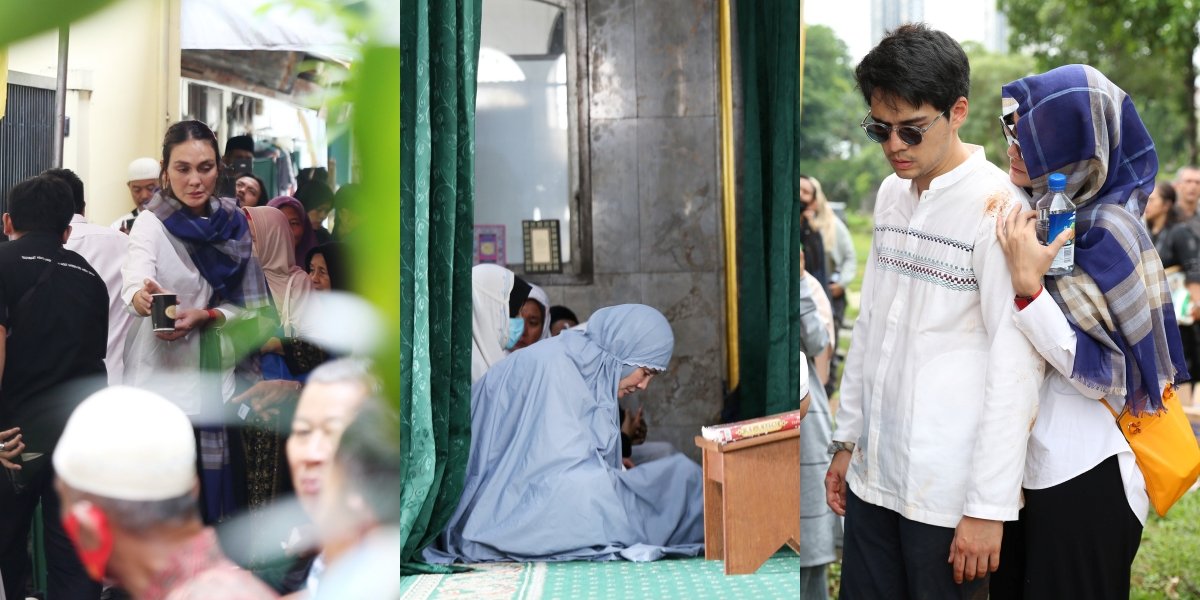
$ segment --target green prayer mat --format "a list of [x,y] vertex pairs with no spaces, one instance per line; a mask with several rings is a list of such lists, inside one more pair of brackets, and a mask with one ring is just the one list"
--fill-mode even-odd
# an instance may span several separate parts
[[724,575],[722,561],[707,561],[702,558],[672,559],[639,563],[623,561],[596,562],[526,563],[496,563],[472,565],[473,572],[448,575],[420,575],[401,578],[401,596],[402,600],[433,600],[451,598],[470,598],[476,600],[494,600],[624,599],[661,599],[752,598],[756,600],[785,599],[792,600],[800,596],[800,558],[791,552],[781,552],[769,560],[753,575]]

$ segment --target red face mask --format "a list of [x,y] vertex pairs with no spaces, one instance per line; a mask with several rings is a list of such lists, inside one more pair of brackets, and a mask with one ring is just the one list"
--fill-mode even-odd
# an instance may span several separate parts
[[[111,556],[113,548],[113,537],[105,515],[100,509],[89,503],[82,503],[86,504],[72,509],[63,520],[63,524],[65,532],[72,542],[83,565],[90,578],[99,582],[103,582],[107,564]],[[95,524],[96,533],[99,537],[98,544],[92,548],[86,547],[80,535],[80,521],[75,513],[76,509],[86,511],[88,519]]]

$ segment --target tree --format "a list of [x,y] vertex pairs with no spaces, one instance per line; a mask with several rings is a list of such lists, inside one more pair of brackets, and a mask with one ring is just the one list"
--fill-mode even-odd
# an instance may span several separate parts
[[844,203],[853,208],[861,207],[865,199],[872,197],[876,186],[890,170],[873,143],[869,143],[858,125],[867,110],[853,77],[853,70],[846,44],[827,26],[807,26],[799,151],[798,156],[802,173],[816,177],[820,181],[829,200]]
[[1196,68],[1192,56],[1200,43],[1197,22],[1200,11],[1200,0],[999,0],[998,4],[1012,25],[1009,43],[1015,49],[1033,54],[1042,71],[1066,64],[1080,63],[1094,66],[1130,94],[1157,147],[1161,169],[1166,172],[1182,164],[1195,164],[1197,160],[1197,119],[1195,107]]
[[982,145],[989,160],[1004,169],[1007,165],[1007,143],[1003,137],[999,124],[1001,89],[1003,85],[1032,73],[1035,68],[1034,58],[1026,55],[992,53],[977,42],[964,42],[963,47],[968,57],[971,69],[971,81],[968,118],[959,131],[960,137],[966,143]]
[[801,104],[800,160],[818,160],[843,151],[844,141],[854,135],[860,114],[861,99],[856,89],[846,45],[828,26],[807,26],[803,93]]

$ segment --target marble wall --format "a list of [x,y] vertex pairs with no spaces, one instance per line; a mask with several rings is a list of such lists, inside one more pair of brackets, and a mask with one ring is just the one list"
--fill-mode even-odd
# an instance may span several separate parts
[[545,286],[552,302],[572,308],[583,320],[599,307],[634,302],[652,305],[668,316],[677,341],[669,371],[657,377],[647,390],[625,400],[629,406],[644,405],[650,440],[665,440],[698,459],[693,440],[701,425],[716,422],[722,403],[725,372],[722,210],[720,186],[717,52],[717,4],[715,0],[586,0],[588,73],[590,96],[587,134],[590,158],[594,275],[592,284]]

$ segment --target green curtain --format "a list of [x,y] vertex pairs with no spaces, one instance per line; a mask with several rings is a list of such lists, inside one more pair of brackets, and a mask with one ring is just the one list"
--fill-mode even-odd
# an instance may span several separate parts
[[742,81],[744,123],[741,171],[743,178],[738,218],[740,387],[739,394],[739,418],[748,418],[798,409],[800,345],[798,304],[800,292],[799,254],[801,245],[798,203],[799,77],[800,6],[796,0],[739,0],[736,10],[738,43]]
[[448,521],[461,494],[470,446],[470,372],[472,239],[474,196],[474,121],[481,10],[481,0],[401,0],[401,370],[402,516],[401,520],[402,558],[406,572],[438,570],[419,563],[420,550],[433,541]]

